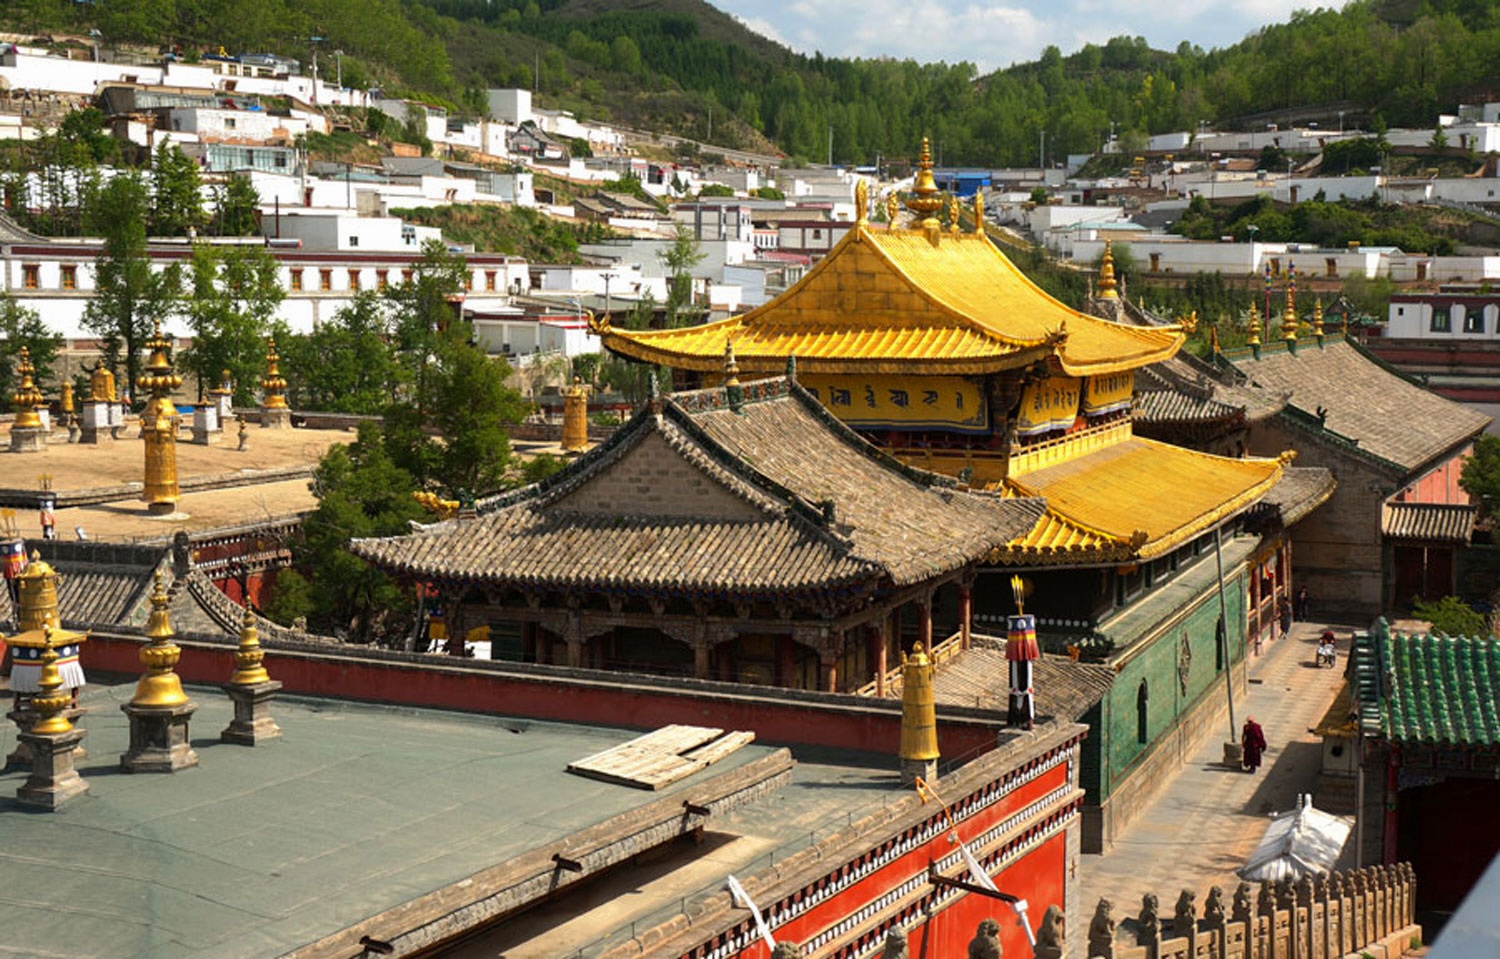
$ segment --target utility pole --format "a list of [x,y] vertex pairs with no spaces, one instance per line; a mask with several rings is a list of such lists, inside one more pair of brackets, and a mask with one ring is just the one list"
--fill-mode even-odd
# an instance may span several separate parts
[[1039,167],[1044,171],[1046,166],[1045,159],[1045,149],[1046,131],[1042,129],[1039,133]]
[[708,108],[707,119],[707,133],[705,137],[705,142],[711,142],[712,136],[712,107],[711,104]]
[[833,129],[830,123],[828,127],[828,158],[827,163],[830,168],[833,164]]

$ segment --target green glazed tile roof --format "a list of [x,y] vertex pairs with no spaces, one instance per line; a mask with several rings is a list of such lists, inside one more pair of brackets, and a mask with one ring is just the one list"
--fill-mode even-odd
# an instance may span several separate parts
[[1500,744],[1500,641],[1487,637],[1410,636],[1391,634],[1381,620],[1369,634],[1355,637],[1354,685],[1363,733],[1397,743],[1469,747],[1494,747]]

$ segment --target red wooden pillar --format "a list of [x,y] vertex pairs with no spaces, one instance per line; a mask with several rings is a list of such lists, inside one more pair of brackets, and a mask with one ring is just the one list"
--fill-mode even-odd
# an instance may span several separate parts
[[886,695],[887,651],[887,635],[888,617],[882,615],[867,626],[868,633],[867,640],[870,660],[874,665],[877,698],[882,698]]
[[932,599],[929,595],[921,601],[919,607],[920,614],[919,625],[919,641],[930,656],[932,649],[933,628]]
[[1260,584],[1261,580],[1258,564],[1251,569],[1249,580],[1249,589],[1250,605],[1248,625],[1253,639],[1256,655],[1261,654],[1261,609]]
[[958,593],[958,614],[961,639],[961,649],[968,650],[971,646],[972,586],[965,582],[960,582],[957,587]]

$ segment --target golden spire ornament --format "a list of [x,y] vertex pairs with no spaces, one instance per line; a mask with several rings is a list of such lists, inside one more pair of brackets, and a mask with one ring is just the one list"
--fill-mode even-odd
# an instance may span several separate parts
[[58,664],[59,657],[54,628],[49,625],[43,628],[45,648],[40,660],[41,666],[37,692],[30,698],[29,705],[41,717],[29,730],[32,734],[51,735],[69,732],[74,728],[66,713],[72,701],[71,693],[66,689]]
[[175,632],[170,623],[169,602],[162,571],[157,569],[150,600],[152,606],[145,632],[149,642],[141,648],[138,658],[147,671],[138,681],[135,693],[130,702],[120,705],[130,721],[130,748],[121,758],[122,772],[174,772],[198,765],[198,757],[189,743],[189,721],[196,708],[183,689],[175,669],[182,651],[174,642]]
[[1289,264],[1288,273],[1289,278],[1287,287],[1285,308],[1282,319],[1281,328],[1281,339],[1289,343],[1294,343],[1297,339],[1297,327],[1299,320],[1295,304],[1296,294],[1296,274],[1295,267]]
[[221,734],[221,741],[253,746],[281,735],[281,730],[269,713],[269,702],[283,685],[271,679],[263,665],[264,652],[260,644],[253,611],[247,606],[244,610],[238,648],[234,657],[236,668],[225,690],[234,705],[234,718]]
[[1261,338],[1262,318],[1256,305],[1252,303],[1249,310],[1247,321],[1247,345],[1258,348],[1261,344]]
[[177,410],[170,396],[182,382],[182,376],[173,370],[169,354],[170,340],[162,336],[159,320],[155,325],[152,338],[145,344],[151,352],[145,368],[137,380],[137,388],[149,397],[141,416],[141,434],[145,449],[145,477],[141,497],[154,515],[174,514],[180,494],[176,460]]
[[17,802],[53,811],[74,797],[88,792],[89,786],[76,770],[74,760],[83,756],[79,747],[87,732],[74,727],[70,717],[72,696],[59,667],[58,638],[50,626],[43,630],[43,647],[37,691],[30,698],[26,708],[37,718],[30,728],[19,733],[18,740],[30,753],[31,774],[16,792]]
[[906,202],[906,208],[920,219],[922,229],[931,231],[939,230],[941,225],[936,216],[945,204],[933,177],[929,139],[925,136],[922,141],[918,170],[915,176],[911,196]]
[[919,642],[910,655],[902,655],[902,717],[899,758],[903,783],[909,786],[919,778],[929,782],[935,778],[939,749],[936,727],[935,698],[933,686],[935,668],[931,663],[923,646]]
[[1103,255],[1099,274],[1098,291],[1098,299],[1118,299],[1118,291],[1112,252],[1112,240],[1105,240]]
[[1315,301],[1313,316],[1312,331],[1314,335],[1321,342],[1325,335],[1324,314],[1320,296]]
[[16,370],[21,380],[20,384],[12,399],[16,410],[13,428],[41,428],[42,424],[37,408],[43,403],[43,395],[33,382],[35,368],[31,361],[28,347],[22,346],[20,350]]
[[267,372],[260,382],[263,392],[261,416],[261,427],[266,428],[282,428],[290,426],[290,411],[284,394],[287,384],[279,371],[279,358],[274,337],[268,339],[268,350],[266,356]]

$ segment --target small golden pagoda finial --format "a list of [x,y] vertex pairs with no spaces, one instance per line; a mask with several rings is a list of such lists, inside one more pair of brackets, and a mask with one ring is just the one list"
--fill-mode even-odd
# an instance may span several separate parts
[[984,226],[984,203],[982,190],[976,190],[973,203],[974,226],[973,231],[975,234],[982,235],[985,233]]
[[1253,347],[1261,346],[1261,338],[1262,318],[1257,306],[1252,302],[1247,319],[1247,344]]
[[1324,317],[1323,307],[1321,301],[1321,297],[1317,297],[1315,301],[1313,314],[1312,331],[1315,336],[1321,340],[1325,336]]
[[260,644],[253,611],[247,606],[244,610],[237,651],[234,655],[235,669],[230,678],[231,685],[252,685],[268,681],[270,677],[263,665],[264,652]]
[[171,625],[168,608],[169,600],[164,584],[162,571],[157,569],[150,599],[152,606],[145,632],[150,642],[140,649],[139,660],[147,671],[140,679],[129,705],[146,708],[165,708],[186,705],[189,700],[174,669],[181,655],[181,650],[173,641],[175,632]]
[[903,781],[911,782],[918,776],[931,781],[940,752],[938,747],[933,682],[935,669],[928,658],[925,648],[919,643],[909,656],[903,656],[902,681],[902,721],[900,737],[900,757]]
[[1346,303],[1346,308],[1340,313],[1340,320],[1341,334],[1347,339],[1349,332],[1349,311],[1347,308],[1348,304]]
[[898,197],[896,191],[892,190],[887,196],[885,202],[885,210],[888,229],[895,229],[900,210],[900,202]]
[[183,378],[173,370],[169,354],[170,340],[163,337],[159,319],[154,325],[153,337],[144,344],[151,352],[144,370],[137,380],[137,387],[149,396],[141,417],[141,434],[145,449],[145,475],[141,499],[147,503],[150,511],[157,514],[173,514],[180,495],[175,453],[178,414],[171,397],[171,392],[181,385]]
[[1100,270],[1097,295],[1099,299],[1118,299],[1118,289],[1115,274],[1112,250],[1112,241],[1106,238]]
[[1286,292],[1285,307],[1282,317],[1281,326],[1281,339],[1289,343],[1294,343],[1297,338],[1297,327],[1299,319],[1296,307],[1296,273],[1295,264],[1288,262],[1288,284]]
[[932,162],[928,137],[923,137],[919,162],[912,190],[913,195],[906,201],[906,208],[921,220],[921,228],[930,230],[941,228],[936,216],[944,204],[932,173]]
[[20,632],[60,627],[57,585],[60,578],[52,566],[41,559],[39,553],[33,552],[29,563],[17,577],[18,599],[17,624]]
[[268,342],[268,351],[266,355],[267,373],[260,383],[264,392],[263,408],[271,410],[283,410],[288,408],[284,393],[287,383],[279,372],[279,360],[274,337],[269,337]]
[[1210,337],[1210,354],[1216,356],[1221,352],[1218,333],[1218,322],[1211,324],[1209,329]]
[[69,382],[64,382],[61,387],[60,411],[65,414],[71,414],[76,412],[76,408],[73,383]]
[[65,713],[72,702],[71,692],[65,689],[61,672],[57,664],[59,659],[53,627],[49,624],[43,628],[45,647],[40,659],[41,665],[37,692],[30,698],[29,706],[41,717],[29,730],[33,735],[55,735],[72,731],[73,725]]
[[948,199],[948,212],[950,223],[950,228],[952,232],[957,233],[961,231],[960,215],[961,211],[961,204],[956,195],[950,195]]
[[740,385],[738,378],[739,369],[732,345],[732,340],[726,338],[724,362],[724,383],[726,387]]
[[33,382],[35,368],[31,361],[28,347],[21,346],[16,371],[22,381],[12,399],[16,412],[12,428],[24,428],[39,429],[42,425],[37,409],[44,401],[43,395]]
[[869,188],[868,181],[861,177],[857,181],[854,189],[855,217],[857,223],[864,226],[868,221]]

